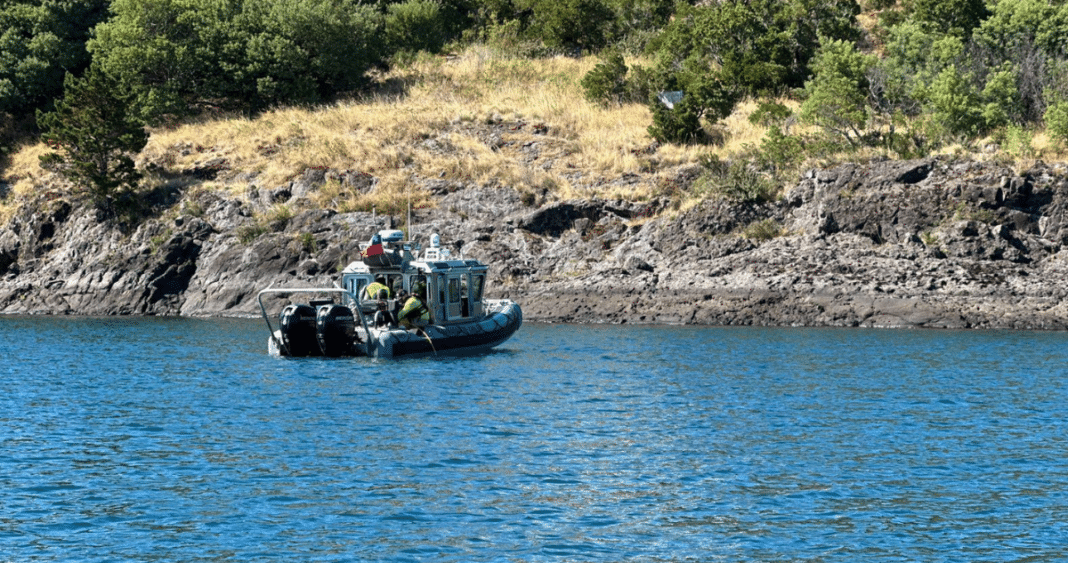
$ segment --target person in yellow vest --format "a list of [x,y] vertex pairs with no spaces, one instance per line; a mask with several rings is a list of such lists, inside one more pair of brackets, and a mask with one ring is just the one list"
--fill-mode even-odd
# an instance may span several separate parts
[[426,285],[421,283],[416,285],[414,293],[407,301],[398,316],[399,324],[406,329],[426,327],[429,323],[430,317],[430,313],[425,303],[426,299]]
[[[366,299],[372,300],[379,299],[388,299],[392,297],[389,289],[385,282],[387,281],[383,275],[377,275],[373,283],[369,284],[366,289]],[[387,292],[383,298],[379,293],[383,291]]]

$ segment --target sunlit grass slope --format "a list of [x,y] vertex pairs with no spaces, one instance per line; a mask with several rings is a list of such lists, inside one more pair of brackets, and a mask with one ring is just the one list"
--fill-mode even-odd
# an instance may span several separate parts
[[[221,116],[171,127],[153,129],[149,143],[137,160],[148,175],[147,183],[178,182],[180,187],[229,191],[240,197],[251,184],[268,189],[282,186],[312,168],[356,172],[373,179],[371,190],[352,190],[330,181],[311,197],[313,204],[345,210],[396,210],[407,203],[426,204],[428,181],[443,182],[454,187],[509,187],[539,197],[564,199],[598,197],[642,200],[655,196],[682,166],[699,163],[706,156],[730,158],[758,148],[767,130],[748,121],[757,104],[746,100],[710,131],[718,143],[705,145],[655,145],[647,130],[652,118],[644,103],[605,107],[585,101],[580,81],[599,59],[561,57],[533,60],[508,56],[484,46],[473,46],[453,57],[425,57],[378,77],[374,93],[328,106],[276,109],[251,118]],[[3,175],[12,192],[0,204],[0,216],[9,216],[15,207],[47,191],[56,192],[58,184],[37,166],[45,147],[33,144],[15,153]],[[1026,152],[1056,159],[1040,134],[1027,140]],[[208,167],[223,171],[207,182],[181,173]],[[796,101],[778,100],[796,109]],[[861,153],[843,158],[866,158]]]
[[[746,105],[739,108],[739,118],[727,119],[726,143],[720,146],[662,146],[650,151],[653,141],[646,131],[651,119],[645,104],[605,107],[585,101],[579,81],[598,61],[595,57],[530,60],[500,55],[485,47],[473,47],[454,57],[425,57],[380,77],[375,93],[333,105],[308,108],[279,108],[252,118],[224,117],[153,130],[149,143],[137,160],[143,169],[160,171],[150,182],[211,163],[222,163],[231,174],[222,174],[207,187],[241,194],[250,182],[268,189],[283,185],[312,167],[357,171],[377,179],[370,193],[338,194],[338,187],[324,186],[320,202],[351,209],[390,206],[412,194],[428,178],[465,185],[509,187],[559,198],[603,196],[643,200],[656,189],[658,173],[694,161],[711,151],[726,153],[742,144],[757,142],[763,131],[754,130],[745,119]],[[5,206],[14,206],[21,196],[39,190],[45,176],[36,159],[47,149],[37,144],[18,151],[4,176],[14,186]],[[642,174],[643,181],[619,187],[610,181],[628,174]]]

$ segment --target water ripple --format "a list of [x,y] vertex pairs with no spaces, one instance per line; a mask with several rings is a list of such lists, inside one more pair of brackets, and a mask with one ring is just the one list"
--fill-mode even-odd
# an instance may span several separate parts
[[822,561],[1054,561],[1068,557],[1068,404],[1064,382],[1068,334],[1046,333],[526,326],[504,349],[480,357],[390,361],[269,358],[261,323],[240,320],[0,318],[0,354],[11,360],[0,369],[0,558],[13,561]]

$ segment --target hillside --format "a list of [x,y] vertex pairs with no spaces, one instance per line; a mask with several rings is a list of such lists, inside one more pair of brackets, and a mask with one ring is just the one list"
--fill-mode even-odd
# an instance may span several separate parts
[[648,110],[643,104],[604,108],[585,102],[577,82],[595,60],[560,58],[541,62],[502,58],[474,49],[454,58],[428,58],[382,79],[375,96],[313,109],[279,109],[252,119],[219,119],[155,130],[138,164],[151,175],[142,195],[153,205],[127,226],[103,218],[61,182],[35,165],[42,146],[23,147],[6,170],[0,242],[0,309],[3,313],[257,315],[255,293],[268,285],[328,285],[374,230],[391,223],[404,228],[408,201],[414,210],[410,232],[421,238],[437,231],[458,252],[492,264],[491,294],[517,298],[531,320],[585,322],[1064,328],[1068,315],[1061,303],[1068,289],[1062,245],[1068,241],[1065,168],[1037,163],[1008,163],[996,150],[977,156],[952,154],[896,163],[877,154],[849,155],[859,163],[807,162],[782,177],[777,194],[765,203],[736,201],[717,190],[707,157],[736,158],[765,134],[746,119],[756,105],[744,104],[714,132],[723,140],[719,145],[658,145],[647,136]]

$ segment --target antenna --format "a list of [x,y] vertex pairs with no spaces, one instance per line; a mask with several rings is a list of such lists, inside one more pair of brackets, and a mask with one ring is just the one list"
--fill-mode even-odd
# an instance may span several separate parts
[[409,182],[406,186],[407,210],[407,224],[406,229],[408,236],[408,241],[414,240],[414,235],[412,231],[412,209],[411,204],[410,191],[411,183]]

